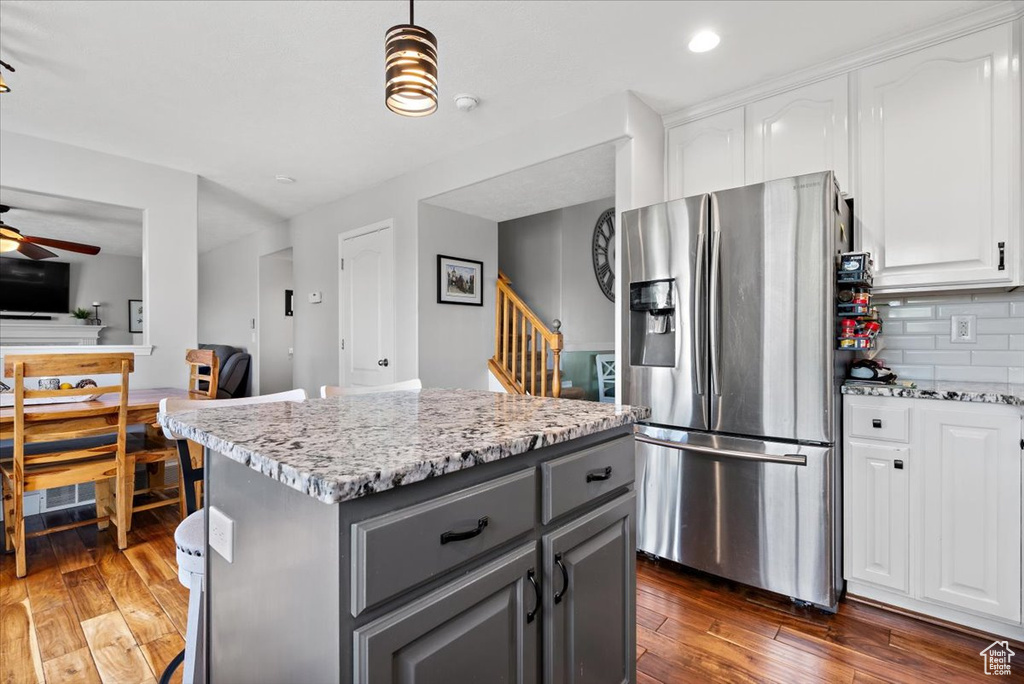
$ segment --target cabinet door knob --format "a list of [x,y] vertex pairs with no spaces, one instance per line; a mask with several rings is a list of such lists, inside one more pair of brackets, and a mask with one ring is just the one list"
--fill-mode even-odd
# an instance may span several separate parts
[[882,420],[880,419],[872,419],[872,424],[873,428],[879,429],[882,428]]
[[904,469],[904,464],[903,460],[898,459],[894,461],[894,468],[897,469]]

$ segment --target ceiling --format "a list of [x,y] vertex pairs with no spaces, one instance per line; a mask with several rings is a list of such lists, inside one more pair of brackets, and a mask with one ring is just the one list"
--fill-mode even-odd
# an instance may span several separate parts
[[[291,216],[543,119],[570,112],[608,95],[630,89],[660,113],[670,112],[991,4],[979,1],[713,2],[420,1],[416,7],[416,20],[439,36],[441,103],[435,116],[408,120],[386,111],[383,100],[383,38],[386,27],[408,20],[405,1],[122,2],[118,1],[44,2],[5,0],[0,4],[1,56],[18,70],[5,76],[13,91],[0,97],[0,124],[2,128],[192,172],[282,218]],[[685,49],[691,35],[708,26],[723,35],[719,49],[699,56]],[[461,91],[478,95],[482,105],[472,113],[457,112],[450,98]],[[296,177],[294,186],[275,183],[276,173]]]
[[599,146],[561,157],[430,198],[427,203],[500,222],[609,197],[615,195],[615,146],[610,144]]
[[[79,242],[99,246],[102,254],[141,257],[143,252],[143,212],[137,209],[81,200],[47,195],[0,187],[0,203],[12,207],[3,217],[3,222],[27,235]],[[51,248],[57,254],[60,261],[73,262],[87,260],[93,257]]]

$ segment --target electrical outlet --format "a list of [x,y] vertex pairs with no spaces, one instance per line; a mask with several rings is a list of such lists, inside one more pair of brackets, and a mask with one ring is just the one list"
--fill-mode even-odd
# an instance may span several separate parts
[[233,563],[233,547],[234,521],[217,508],[209,505],[206,510],[209,517],[209,546],[216,551],[229,563]]
[[962,344],[969,344],[976,343],[976,315],[953,315],[951,318],[951,343]]

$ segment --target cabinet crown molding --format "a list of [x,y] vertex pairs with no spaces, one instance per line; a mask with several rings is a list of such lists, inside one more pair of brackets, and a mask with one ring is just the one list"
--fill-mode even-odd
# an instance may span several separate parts
[[846,74],[864,67],[1024,17],[1024,3],[1020,0],[1005,0],[975,11],[940,22],[919,31],[909,33],[889,41],[773,79],[664,115],[662,119],[666,128],[679,125],[836,76]]

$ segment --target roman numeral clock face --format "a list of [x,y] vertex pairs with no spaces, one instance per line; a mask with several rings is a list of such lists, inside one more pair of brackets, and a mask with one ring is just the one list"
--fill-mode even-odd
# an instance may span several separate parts
[[602,291],[610,301],[615,301],[614,287],[615,283],[614,208],[603,211],[596,224],[593,232],[592,252],[593,264],[596,278]]

